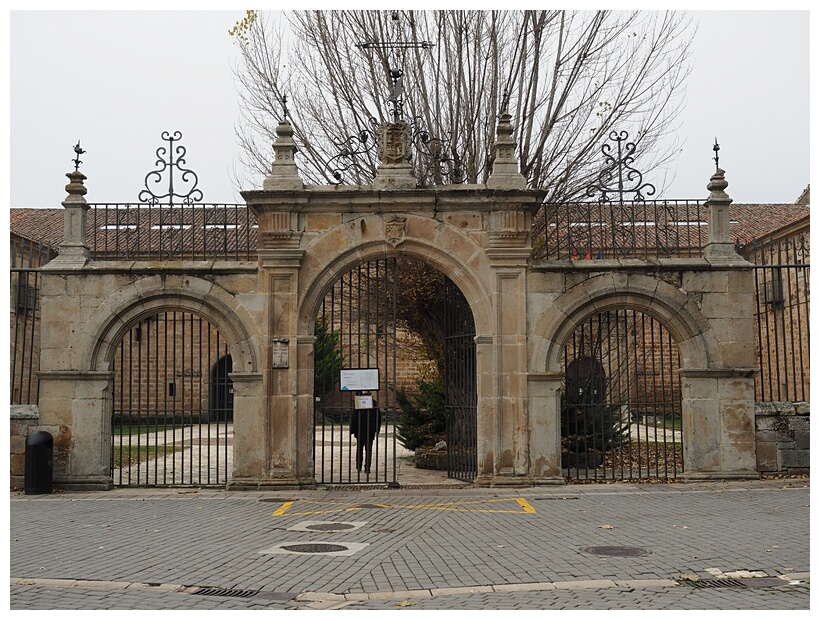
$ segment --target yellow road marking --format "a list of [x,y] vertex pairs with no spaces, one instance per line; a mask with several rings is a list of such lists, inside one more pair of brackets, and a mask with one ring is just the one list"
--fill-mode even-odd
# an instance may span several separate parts
[[[273,512],[271,516],[299,516],[356,511],[372,507],[391,509],[403,509],[449,511],[461,512],[492,513],[535,514],[536,510],[523,498],[505,498],[468,501],[456,501],[440,503],[408,505],[390,504],[384,504],[361,502],[353,504],[349,502],[326,502],[306,500],[298,500],[306,504],[313,504],[319,506],[333,506],[328,508],[307,511],[293,512],[287,512],[297,502],[293,501],[284,502],[277,510]],[[514,501],[524,511],[506,508],[473,508],[473,506],[506,502]]]

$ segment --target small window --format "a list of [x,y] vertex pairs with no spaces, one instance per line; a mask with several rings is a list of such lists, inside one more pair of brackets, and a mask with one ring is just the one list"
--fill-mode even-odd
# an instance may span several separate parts
[[175,382],[169,382],[168,385],[168,397],[174,398],[176,395]]

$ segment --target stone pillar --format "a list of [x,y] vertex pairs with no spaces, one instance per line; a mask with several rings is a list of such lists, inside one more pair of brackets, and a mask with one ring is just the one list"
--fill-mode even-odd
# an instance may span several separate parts
[[[294,160],[297,149],[292,137],[293,131],[289,122],[283,120],[277,128],[277,139],[274,144],[275,158],[270,175],[263,181],[264,192],[254,197],[249,206],[256,215],[259,223],[258,244],[259,289],[267,298],[267,338],[260,348],[263,370],[259,397],[264,400],[263,419],[253,419],[247,433],[262,433],[255,437],[244,437],[243,441],[256,446],[254,457],[246,462],[239,484],[273,489],[296,488],[313,485],[312,470],[312,450],[303,450],[313,426],[309,425],[310,411],[303,411],[298,398],[298,379],[301,366],[305,362],[297,332],[298,274],[305,251],[300,249],[301,237],[299,218],[294,204],[304,187]],[[264,468],[258,453],[264,451]]]
[[732,201],[725,191],[728,185],[722,169],[718,168],[706,188],[711,191],[706,203],[709,208],[709,236],[703,254],[713,269],[683,274],[683,290],[698,300],[701,312],[708,319],[711,331],[717,341],[718,353],[716,359],[704,360],[704,368],[686,368],[681,370],[682,412],[685,479],[757,478],[754,412],[754,377],[757,373],[754,339],[754,275],[751,265],[735,252],[729,229],[729,206]]

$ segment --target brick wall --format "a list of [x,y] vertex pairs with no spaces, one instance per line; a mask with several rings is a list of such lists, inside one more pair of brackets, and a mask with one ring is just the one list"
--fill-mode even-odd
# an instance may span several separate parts
[[810,461],[810,434],[809,423],[810,409],[809,402],[757,402],[755,406],[755,425],[757,452],[757,470],[763,474],[802,474],[809,473]]

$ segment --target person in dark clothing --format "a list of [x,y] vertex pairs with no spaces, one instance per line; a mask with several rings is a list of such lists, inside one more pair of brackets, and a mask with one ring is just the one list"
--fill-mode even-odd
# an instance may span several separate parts
[[356,449],[356,468],[360,473],[364,464],[365,473],[369,474],[371,468],[373,445],[376,436],[379,431],[381,424],[381,414],[376,401],[374,400],[372,409],[360,409],[351,411],[350,432],[356,439],[357,444]]

